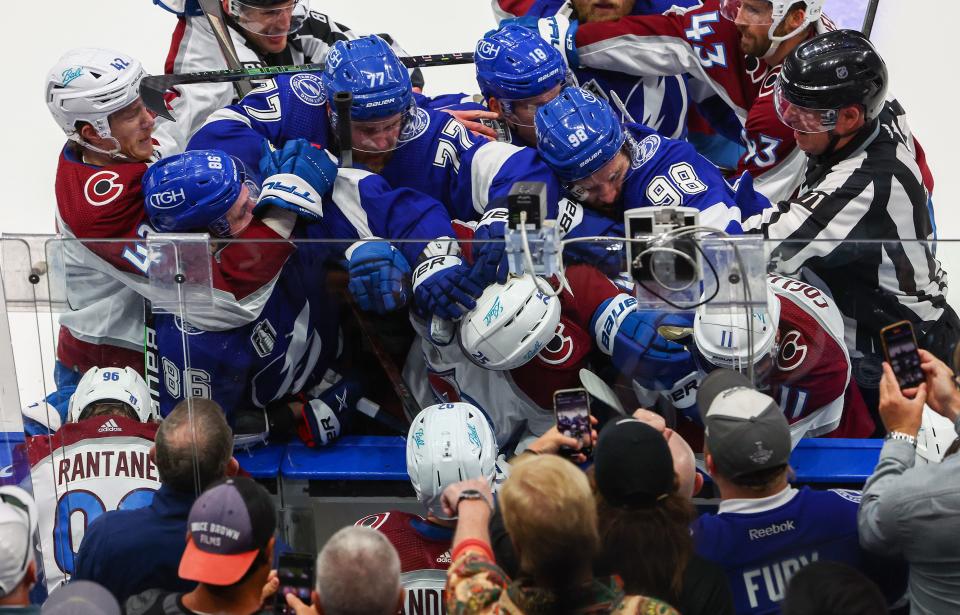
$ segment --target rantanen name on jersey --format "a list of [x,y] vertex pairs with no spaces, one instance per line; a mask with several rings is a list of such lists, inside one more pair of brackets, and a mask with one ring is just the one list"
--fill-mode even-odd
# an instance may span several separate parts
[[91,478],[117,477],[138,478],[154,481],[158,481],[157,470],[148,453],[143,451],[118,451],[105,450],[95,451],[79,452],[58,461],[57,476],[57,485],[64,485],[68,482]]

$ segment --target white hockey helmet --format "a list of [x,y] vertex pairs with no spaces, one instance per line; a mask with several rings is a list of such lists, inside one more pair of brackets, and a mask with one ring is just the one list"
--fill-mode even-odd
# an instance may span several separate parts
[[84,374],[69,402],[67,418],[69,422],[77,422],[86,408],[93,403],[104,401],[114,401],[129,405],[134,411],[141,422],[147,422],[155,418],[151,401],[149,389],[143,378],[132,368],[107,367],[103,368],[92,367]]
[[3,574],[0,578],[0,596],[8,596],[23,579],[30,564],[34,559],[35,550],[33,540],[38,527],[38,508],[32,495],[20,487],[12,485],[0,486],[0,501],[9,507],[5,510],[0,510],[0,523],[21,522],[27,527],[3,537],[6,548],[4,555],[8,557],[15,556],[16,560],[3,562]]
[[[764,55],[764,59],[772,57],[778,48],[780,43],[806,31],[808,26],[817,22],[821,19],[824,5],[826,0],[767,0],[772,7],[768,32],[768,37],[772,44]],[[775,35],[776,30],[793,6],[802,2],[806,4],[805,17],[801,25],[792,31],[782,35]],[[721,13],[725,18],[737,22],[742,0],[721,0]],[[763,21],[756,21],[753,25],[766,25],[766,16]],[[741,22],[752,23],[753,19],[741,17]]]
[[90,123],[101,138],[112,138],[108,118],[111,114],[128,106],[139,98],[139,84],[145,73],[139,61],[118,51],[98,48],[77,48],[69,51],[60,58],[47,75],[45,87],[45,101],[56,122],[70,139],[81,142],[77,126],[78,122]]
[[415,417],[408,432],[406,450],[408,474],[418,499],[431,513],[439,518],[446,519],[441,506],[441,494],[448,485],[471,478],[483,478],[492,486],[496,474],[497,442],[491,426],[481,411],[471,404],[458,402],[433,405],[424,409]]
[[530,275],[509,278],[505,284],[494,284],[487,287],[476,302],[477,306],[463,317],[459,330],[459,338],[462,349],[469,358],[482,367],[493,370],[508,370],[521,366],[533,359],[553,338],[560,319],[561,306],[558,297],[550,297],[539,289],[550,285],[541,278],[539,283]]
[[[694,358],[701,371],[709,372],[718,367],[746,372],[749,363],[763,368],[762,362],[769,357],[769,367],[772,367],[777,349],[776,341],[780,315],[780,300],[768,284],[765,308],[751,309],[750,324],[746,323],[746,309],[739,308],[727,313],[714,313],[707,310],[707,303],[698,308],[694,321]],[[748,326],[753,330],[753,345],[751,350],[748,335]],[[757,373],[758,384],[763,384],[761,379],[764,374]]]

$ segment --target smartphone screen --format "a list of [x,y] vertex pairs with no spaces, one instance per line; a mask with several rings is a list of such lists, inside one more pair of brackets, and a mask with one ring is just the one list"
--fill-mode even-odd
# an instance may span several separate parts
[[901,389],[914,387],[924,382],[925,378],[920,366],[921,362],[912,326],[908,321],[902,321],[881,329],[881,337],[886,358],[898,380]]
[[592,447],[590,418],[589,397],[585,389],[581,388],[557,390],[554,394],[554,406],[558,430],[563,435],[579,440],[581,444],[581,452],[589,455]]
[[278,567],[279,589],[277,593],[273,613],[287,615],[295,615],[295,611],[287,605],[285,595],[291,592],[307,605],[311,604],[311,593],[315,586],[315,559],[313,555],[298,553],[286,553],[279,556]]

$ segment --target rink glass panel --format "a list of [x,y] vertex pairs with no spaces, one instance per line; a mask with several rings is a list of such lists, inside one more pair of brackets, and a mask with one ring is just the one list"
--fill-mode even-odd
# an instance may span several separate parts
[[[0,446],[0,483],[32,487],[24,443],[22,410],[31,419],[57,426],[57,389],[54,376],[61,319],[75,317],[90,295],[103,300],[102,322],[113,317],[124,319],[128,331],[150,331],[143,314],[151,314],[154,328],[163,327],[164,357],[152,357],[137,367],[146,374],[149,386],[172,402],[211,396],[213,389],[223,387],[213,378],[228,378],[244,398],[226,411],[235,413],[243,404],[248,411],[276,401],[270,386],[258,386],[260,381],[282,382],[291,389],[321,385],[324,374],[308,374],[289,367],[310,365],[310,356],[325,357],[342,350],[354,353],[354,360],[370,360],[369,342],[357,326],[345,291],[347,277],[342,267],[343,243],[297,242],[297,255],[318,253],[329,265],[300,268],[300,281],[325,290],[326,302],[310,314],[289,315],[286,331],[258,312],[266,303],[263,298],[236,301],[215,289],[209,254],[219,246],[197,236],[157,237],[150,241],[113,240],[93,241],[64,240],[50,236],[5,236],[0,242],[4,318],[0,330],[4,366],[0,390],[4,438]],[[762,278],[768,272],[795,279],[804,275],[784,264],[784,254],[810,247],[806,244],[783,244],[771,255],[772,244],[750,240],[722,243],[698,238],[698,269],[703,275],[678,298],[668,294],[678,306],[659,304],[648,291],[637,294],[641,309],[662,309],[692,316],[707,290],[724,301],[704,310],[715,319],[755,317],[765,312]],[[888,253],[907,254],[909,262],[927,262],[934,255],[947,273],[960,268],[960,242],[942,241],[935,244],[859,243],[828,244],[822,249],[843,260],[851,280],[870,274],[860,257],[880,246]],[[637,393],[648,395],[642,402],[666,412],[672,421],[696,421],[696,409],[669,407],[676,390],[639,391],[629,373],[607,377],[620,399],[638,406]],[[125,283],[105,268],[83,268],[77,262],[90,254],[116,253],[121,244],[133,263],[143,263],[150,275],[132,278],[139,294],[128,291]],[[350,334],[333,350],[326,341],[299,335],[309,325],[323,326],[323,310],[346,323]],[[365,385],[377,389],[382,405],[402,419],[398,404],[390,405],[391,385],[374,365],[354,365],[364,372]],[[786,373],[778,384],[786,414],[801,406],[801,377]],[[69,501],[63,510],[72,525],[67,532],[77,543],[84,524],[91,522],[97,511],[70,510]],[[953,436],[935,417],[927,417],[925,427],[940,428],[937,437],[928,439],[928,456],[933,458]],[[808,277],[788,286],[815,300],[824,290]],[[60,503],[72,478],[51,481],[54,492],[41,501]],[[67,446],[55,438],[48,440],[55,460],[68,455]],[[624,251],[622,242],[608,241],[604,249],[613,254]],[[732,287],[730,273],[742,273],[748,284]],[[393,347],[409,338],[385,341],[394,356],[404,354]],[[760,387],[769,386],[762,369],[753,375]],[[266,359],[280,346],[285,350],[275,363]],[[243,330],[243,336],[223,333],[231,324]],[[153,310],[144,312],[142,296],[149,297]],[[218,377],[210,374],[210,360],[216,359]],[[752,289],[741,301],[737,293],[745,287]],[[831,293],[842,296],[849,288],[833,288]],[[385,318],[369,314],[367,325]],[[567,256],[563,264],[571,266],[577,260]],[[780,339],[780,352],[792,340]],[[91,293],[100,283],[107,292]],[[155,340],[145,333],[140,342]],[[687,395],[696,389],[688,383]],[[357,426],[344,426],[344,433]]]

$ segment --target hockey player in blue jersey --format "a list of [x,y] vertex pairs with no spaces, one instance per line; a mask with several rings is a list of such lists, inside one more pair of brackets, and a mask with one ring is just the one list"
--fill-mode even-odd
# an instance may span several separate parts
[[[307,73],[264,81],[239,103],[214,113],[203,128],[192,138],[189,148],[220,147],[244,161],[248,166],[258,159],[263,139],[278,147],[293,138],[303,138],[335,150],[338,115],[329,100],[337,91],[349,91],[353,96],[351,119],[354,163],[381,174],[393,188],[413,188],[447,205],[448,219],[477,220],[491,203],[502,202],[517,181],[541,181],[548,185],[548,216],[558,217],[559,187],[555,178],[533,149],[477,139],[450,115],[416,106],[408,73],[388,46],[374,35],[359,40],[338,42],[332,49],[322,76]],[[569,235],[604,235],[612,223],[593,216],[575,203],[564,204]],[[466,272],[458,255],[449,253],[443,257],[443,267],[433,266],[424,271],[432,276],[445,276],[445,285],[475,297],[462,280]],[[388,255],[352,254],[355,271],[391,265]],[[379,306],[361,301],[361,307],[382,311]],[[413,271],[415,285],[420,279],[419,266]],[[414,267],[418,260],[406,259]]]
[[[272,423],[288,431],[298,416],[305,441],[324,444],[337,435],[345,411],[355,403],[358,390],[344,381],[331,388],[323,378],[336,359],[340,348],[337,306],[326,291],[325,266],[367,246],[384,246],[385,242],[359,243],[390,228],[400,236],[415,239],[448,221],[441,205],[411,191],[390,190],[381,177],[352,168],[340,171],[325,152],[296,139],[275,152],[268,152],[259,163],[260,175],[267,177],[256,207],[250,195],[258,186],[244,179],[239,162],[219,150],[195,150],[159,161],[144,177],[145,205],[152,224],[163,233],[206,230],[216,237],[227,237],[248,222],[258,208],[270,205],[296,210],[303,218],[315,221],[294,228],[293,238],[322,239],[326,242],[301,242],[280,273],[277,284],[256,320],[243,328],[208,332],[189,325],[189,316],[157,316],[157,341],[162,357],[161,413],[166,412],[187,395],[211,397],[229,411],[251,413],[229,417],[236,428],[238,418],[262,425],[263,408],[280,409],[269,414]],[[396,255],[412,258],[431,249],[423,240],[403,243]],[[332,191],[318,200],[312,186],[324,183],[320,176],[336,175]],[[189,346],[190,365],[184,364],[184,342]],[[292,405],[287,409],[291,396],[300,396]],[[294,186],[295,190],[283,189],[277,185]],[[406,213],[403,220],[395,219],[400,212]],[[243,426],[242,433],[257,432]],[[367,223],[365,216],[378,221]]]
[[591,69],[569,70],[561,54],[531,30],[513,23],[506,23],[498,30],[488,32],[476,45],[475,62],[478,85],[489,109],[498,114],[508,129],[505,137],[511,142],[535,147],[534,118],[537,109],[557,96],[564,85],[579,85],[608,101],[614,95],[624,106],[614,105],[619,114],[634,118],[666,137],[681,138],[686,134],[687,94],[684,78],[675,76],[667,78],[642,78],[616,73]]
[[535,120],[538,150],[543,158],[560,179],[568,193],[588,206],[615,218],[621,218],[626,210],[642,207],[683,206],[696,208],[700,213],[700,225],[739,235],[743,230],[740,222],[770,206],[769,201],[754,192],[748,175],[742,177],[736,194],[714,165],[702,157],[686,142],[666,138],[639,124],[622,124],[605,102],[582,88],[567,87],[556,98],[538,109]]

